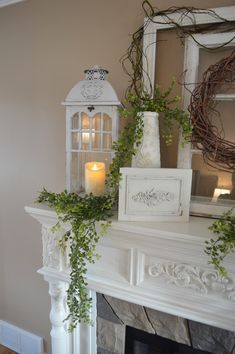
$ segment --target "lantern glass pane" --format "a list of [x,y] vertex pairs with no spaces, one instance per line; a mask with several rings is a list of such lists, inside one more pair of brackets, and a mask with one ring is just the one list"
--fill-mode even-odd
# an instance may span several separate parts
[[72,120],[72,129],[79,129],[79,125],[80,115],[81,114],[77,113],[73,115]]
[[90,128],[90,119],[88,115],[85,113],[83,112],[81,113],[82,117],[81,121],[82,121],[81,128],[82,130],[86,129],[84,130],[89,130]]
[[79,148],[79,143],[80,133],[78,132],[72,132],[72,150],[78,150]]
[[93,135],[95,135],[94,137],[93,150],[101,150],[102,146],[101,143],[102,139],[101,138],[101,134],[96,133]]
[[103,148],[109,150],[111,150],[112,144],[112,138],[111,134],[104,134],[103,137]]
[[112,122],[111,117],[110,117],[105,113],[104,112],[103,119],[103,131],[109,132],[110,131],[111,133],[112,129]]
[[101,131],[101,113],[97,113],[97,115],[96,113],[92,119],[92,129],[94,129],[96,131]]

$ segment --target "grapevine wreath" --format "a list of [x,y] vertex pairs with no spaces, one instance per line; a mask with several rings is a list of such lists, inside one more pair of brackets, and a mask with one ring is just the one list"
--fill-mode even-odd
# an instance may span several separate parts
[[204,159],[210,166],[218,168],[225,171],[235,171],[235,142],[226,140],[223,127],[222,120],[219,113],[216,109],[217,103],[214,96],[223,90],[223,92],[228,92],[228,89],[234,88],[235,82],[235,49],[229,56],[212,65],[204,72],[202,81],[195,89],[192,93],[189,107],[190,117],[193,128],[192,140],[195,147],[202,151]]

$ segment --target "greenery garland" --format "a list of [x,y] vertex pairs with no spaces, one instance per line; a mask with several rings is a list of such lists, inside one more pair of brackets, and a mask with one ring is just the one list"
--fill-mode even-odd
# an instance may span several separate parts
[[[107,228],[110,224],[109,220],[112,215],[113,198],[109,195],[101,196],[85,195],[83,198],[75,193],[69,193],[65,191],[59,194],[49,192],[44,188],[36,202],[45,203],[49,206],[55,209],[58,216],[58,222],[53,228],[54,231],[61,227],[63,223],[70,223],[71,227],[63,236],[59,242],[62,252],[69,246],[69,256],[71,269],[70,278],[71,279],[67,293],[67,302],[69,310],[69,316],[64,320],[70,320],[70,325],[69,330],[73,330],[82,319],[86,324],[91,324],[89,315],[91,307],[91,300],[88,296],[86,287],[87,287],[86,277],[87,269],[87,263],[93,263],[97,257],[95,248],[100,236],[104,234]],[[100,222],[98,232],[96,222]]]
[[143,84],[139,85],[137,94],[133,91],[127,92],[126,97],[126,101],[132,106],[125,108],[125,106],[122,110],[122,115],[127,118],[130,116],[135,117],[141,112],[148,111],[154,112],[163,113],[162,120],[163,126],[162,133],[162,137],[167,145],[171,144],[173,140],[174,122],[181,128],[182,138],[182,145],[189,142],[191,137],[192,131],[190,122],[188,114],[183,110],[175,106],[179,102],[182,97],[175,95],[177,96],[172,97],[172,91],[175,84],[175,79],[173,79],[168,89],[162,92],[157,84],[155,87],[153,94],[149,93],[146,89]]
[[209,228],[209,229],[218,236],[214,240],[212,237],[209,241],[205,241],[206,246],[205,249],[205,253],[209,255],[211,259],[209,263],[213,265],[218,272],[223,276],[228,276],[228,273],[226,269],[223,265],[223,261],[226,256],[230,253],[235,251],[235,217],[233,214],[234,207],[228,211],[223,214],[221,218],[215,221]]

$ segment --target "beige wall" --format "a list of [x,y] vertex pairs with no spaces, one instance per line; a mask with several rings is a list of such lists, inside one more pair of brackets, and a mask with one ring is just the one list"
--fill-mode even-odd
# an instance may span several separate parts
[[[0,184],[0,317],[19,326],[43,336],[48,343],[50,326],[48,316],[50,306],[47,291],[47,285],[35,271],[41,266],[41,256],[42,250],[39,225],[24,213],[24,206],[31,204],[43,186],[56,192],[65,188],[65,131],[64,108],[59,105],[72,86],[83,77],[83,69],[94,64],[100,64],[111,71],[109,77],[121,99],[127,85],[127,79],[122,70],[119,59],[126,49],[130,41],[130,35],[143,21],[141,6],[141,0],[27,0],[21,3],[0,9],[0,147],[0,159],[1,163]],[[162,9],[172,5],[179,6],[185,4],[198,7],[232,5],[234,0],[177,1],[173,3],[167,0],[152,1]]]

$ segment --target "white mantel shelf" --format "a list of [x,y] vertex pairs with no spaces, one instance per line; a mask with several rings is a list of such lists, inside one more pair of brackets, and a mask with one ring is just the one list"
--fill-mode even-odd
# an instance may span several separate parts
[[[95,306],[94,292],[98,292],[152,308],[164,312],[229,330],[235,331],[235,254],[228,256],[225,264],[230,273],[230,279],[222,279],[219,275],[208,263],[208,257],[204,252],[204,241],[214,236],[207,228],[212,224],[213,219],[190,217],[190,221],[186,223],[121,222],[114,218],[107,235],[101,239],[97,247],[97,252],[101,255],[101,259],[94,264],[88,266],[88,288],[93,296]],[[64,329],[63,319],[66,313],[66,308],[61,305],[66,297],[66,290],[69,280],[69,264],[67,255],[62,255],[58,246],[58,241],[63,233],[52,233],[51,228],[57,221],[56,213],[47,207],[26,207],[25,211],[42,224],[43,248],[43,267],[38,271],[50,284],[50,294],[52,298],[51,320],[52,324],[52,340],[53,354],[96,354],[95,329],[86,330],[87,342],[71,345],[71,338],[67,338],[67,344],[58,351],[62,344],[57,341]],[[61,321],[56,324],[52,315],[56,313],[59,305]],[[80,328],[76,335],[82,337]],[[64,225],[65,230],[70,225]],[[91,315],[95,318],[95,312]]]

